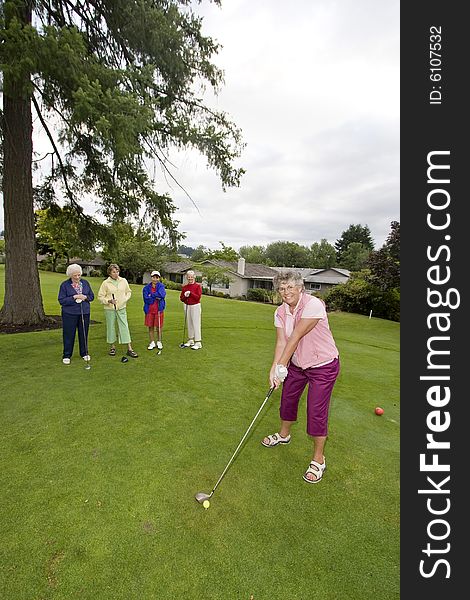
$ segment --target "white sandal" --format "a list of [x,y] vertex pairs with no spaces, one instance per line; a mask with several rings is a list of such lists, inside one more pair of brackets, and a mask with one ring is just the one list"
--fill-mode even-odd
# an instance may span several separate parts
[[[311,461],[308,467],[303,476],[304,481],[308,483],[313,484],[320,482],[323,476],[324,471],[326,470],[326,463],[325,458],[322,464],[315,461]],[[309,474],[313,474],[315,477],[315,479],[310,479],[306,476]]]
[[280,436],[280,434],[276,432],[276,433],[266,436],[269,441],[267,444],[264,440],[264,439],[260,442],[266,447],[273,447],[279,444],[287,444],[289,443],[291,439],[291,435],[289,434],[288,436],[284,437]]

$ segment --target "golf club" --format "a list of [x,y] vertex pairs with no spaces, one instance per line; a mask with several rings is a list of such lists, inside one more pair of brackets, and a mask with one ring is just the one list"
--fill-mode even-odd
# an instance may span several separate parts
[[186,330],[187,312],[187,306],[185,303],[185,314],[183,332],[183,337],[181,345],[180,343],[180,348],[185,348],[185,336]]
[[[116,303],[112,303],[114,304],[115,317],[117,331],[118,343],[121,344],[120,336],[120,332],[117,315],[117,308]],[[112,292],[112,296],[113,302],[115,299],[114,292],[113,294]]]
[[[116,303],[112,303],[114,304],[115,320],[115,326],[117,330],[117,335],[118,343],[121,344],[120,332],[117,313],[117,308]],[[115,299],[114,292],[113,294],[112,292],[112,296],[113,302]],[[121,359],[121,362],[127,362],[127,360],[125,361]],[[125,358],[125,357],[126,356],[122,357]]]
[[85,361],[85,369],[87,370],[91,369],[90,361],[88,353],[88,343],[87,336],[85,332],[84,316],[83,311],[83,306],[81,302],[80,303],[81,318],[82,324],[82,328],[84,341],[85,349],[85,355],[87,358]]
[[244,435],[232,456],[211,492],[208,494],[204,492],[199,492],[195,495],[195,499],[201,504],[205,501],[211,498],[236,456],[244,441],[248,435],[252,427],[271,395],[275,388],[274,386],[269,389],[266,397],[263,402]]
[[161,312],[159,311],[157,311],[157,315],[158,333],[158,337],[157,348],[158,348],[157,355],[161,355],[162,351],[163,350],[159,347],[158,346],[158,341],[161,345],[162,332],[161,325]]

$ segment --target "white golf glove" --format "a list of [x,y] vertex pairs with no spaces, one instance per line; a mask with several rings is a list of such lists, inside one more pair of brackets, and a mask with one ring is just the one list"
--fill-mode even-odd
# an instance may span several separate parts
[[189,297],[190,295],[190,291],[186,291],[184,294],[185,297]]
[[76,298],[75,301],[77,303],[81,303],[82,301],[82,299],[80,298]]
[[288,369],[284,365],[278,364],[277,364],[275,368],[275,377],[282,383],[286,378],[288,374]]

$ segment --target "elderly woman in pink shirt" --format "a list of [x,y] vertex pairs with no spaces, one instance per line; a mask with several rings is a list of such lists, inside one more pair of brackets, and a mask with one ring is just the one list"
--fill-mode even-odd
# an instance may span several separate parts
[[271,385],[276,388],[283,382],[280,407],[280,416],[281,420],[279,432],[265,437],[262,441],[263,446],[270,447],[289,443],[291,439],[290,431],[292,423],[296,421],[299,401],[306,386],[308,385],[307,402],[307,433],[313,438],[313,450],[312,459],[302,478],[308,483],[317,483],[321,481],[326,465],[324,450],[328,432],[328,421],[329,407],[332,391],[339,372],[339,354],[329,327],[324,301],[306,293],[300,273],[293,271],[279,272],[274,279],[274,287],[280,293],[283,303],[276,311],[274,319],[277,335],[274,358],[269,377]]

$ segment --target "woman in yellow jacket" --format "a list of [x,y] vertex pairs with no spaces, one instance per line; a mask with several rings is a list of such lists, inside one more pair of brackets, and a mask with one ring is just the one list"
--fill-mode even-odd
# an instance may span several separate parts
[[132,349],[131,338],[128,325],[127,318],[126,304],[130,297],[132,292],[126,279],[119,276],[119,266],[116,264],[110,264],[107,270],[109,276],[101,285],[98,294],[98,299],[104,306],[104,312],[106,321],[107,341],[111,345],[109,355],[116,356],[116,324],[118,329],[118,339],[120,344],[127,344],[128,348],[127,355],[133,358],[137,358],[138,354]]

